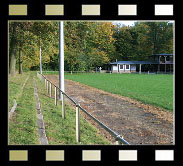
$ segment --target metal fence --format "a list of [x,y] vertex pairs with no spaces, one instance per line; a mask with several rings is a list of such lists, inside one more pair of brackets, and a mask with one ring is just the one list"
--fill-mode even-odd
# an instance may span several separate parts
[[103,128],[112,136],[115,138],[116,144],[123,144],[127,145],[129,144],[122,136],[118,134],[114,131],[108,127],[92,115],[83,108],[80,105],[80,104],[75,101],[64,92],[58,87],[46,78],[44,75],[40,74],[37,71],[37,76],[43,83],[44,81],[44,86],[48,93],[51,98],[52,96],[52,87],[54,87],[55,91],[54,97],[55,99],[55,105],[57,105],[57,99],[58,101],[57,93],[58,91],[61,92],[62,110],[62,118],[65,119],[65,105],[64,98],[66,97],[75,105],[76,109],[76,141],[79,142],[80,142],[80,109],[83,112],[97,123]]

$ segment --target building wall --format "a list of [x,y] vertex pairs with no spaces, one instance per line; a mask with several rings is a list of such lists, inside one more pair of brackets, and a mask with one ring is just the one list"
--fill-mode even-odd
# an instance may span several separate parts
[[117,73],[118,70],[117,65],[112,65],[112,71],[116,71]]
[[[121,64],[121,67],[119,64],[119,72],[121,73],[125,73],[123,72],[127,73],[132,72],[136,72],[136,65],[132,65],[128,64],[127,65],[125,64]],[[112,71],[113,73],[118,72],[118,66],[116,65],[112,65]]]
[[136,72],[136,65],[131,65],[131,70],[132,72]]

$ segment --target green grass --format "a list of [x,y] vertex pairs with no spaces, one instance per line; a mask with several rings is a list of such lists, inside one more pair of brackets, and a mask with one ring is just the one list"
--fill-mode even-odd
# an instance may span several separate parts
[[47,137],[48,137],[49,144],[78,144],[110,144],[110,142],[100,135],[98,129],[97,129],[85,120],[84,120],[82,116],[80,116],[80,143],[76,143],[75,115],[75,110],[70,106],[66,103],[66,119],[62,119],[61,110],[61,105],[59,104],[55,107],[54,100],[54,99],[49,98],[49,97],[45,89],[44,90],[44,85],[40,80],[36,79],[37,84],[38,88],[38,93],[41,104],[42,112],[44,119]]
[[21,88],[23,85],[28,75],[27,73],[22,73],[24,74],[16,74],[16,77],[8,76],[9,83],[8,87],[9,85],[9,89],[8,96],[9,94],[8,103],[9,103],[8,105],[8,109],[9,111],[12,107],[14,103],[14,99],[16,100],[18,96],[22,91]]
[[[157,75],[147,74],[71,74],[66,74],[64,78],[68,79],[82,83],[105,91],[120,95],[129,97],[135,99],[144,103],[151,104],[155,106],[161,107],[168,110],[172,112],[173,110],[173,75],[166,75],[161,74]],[[57,74],[55,73],[57,72],[53,73],[51,74]]]
[[[22,93],[18,99],[17,100],[17,106],[14,115],[10,120],[9,118],[9,145],[27,145],[38,144],[37,124],[36,109],[35,99],[34,95],[33,80],[33,74],[31,73],[30,77],[25,86]],[[22,85],[21,80],[24,81],[24,79],[27,75],[26,72],[24,76],[24,73],[22,76],[18,75],[17,77],[11,78],[9,80],[9,88],[10,86],[13,91],[14,89],[13,87],[17,88],[17,93],[20,88],[20,86],[18,89],[16,85]],[[9,99],[13,98],[12,97],[12,93],[9,93]]]

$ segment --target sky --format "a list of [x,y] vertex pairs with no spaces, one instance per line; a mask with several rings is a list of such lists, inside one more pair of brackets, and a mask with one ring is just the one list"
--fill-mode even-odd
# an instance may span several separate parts
[[116,24],[120,23],[122,25],[123,24],[127,26],[133,26],[136,21],[113,21],[114,24]]
[[[119,24],[120,22],[121,25],[130,26],[134,26],[134,23],[138,21],[128,21],[124,20],[126,21],[113,21],[114,24]],[[168,22],[172,22],[173,23],[175,21],[166,21]],[[147,20],[147,22],[148,22],[148,21]]]

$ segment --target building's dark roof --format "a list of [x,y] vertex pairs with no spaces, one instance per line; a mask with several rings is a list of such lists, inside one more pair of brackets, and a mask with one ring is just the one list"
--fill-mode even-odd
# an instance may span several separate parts
[[159,54],[154,54],[150,56],[173,56],[173,54],[161,53]]
[[155,61],[116,61],[118,62],[114,62],[110,63],[111,65],[120,64],[159,64]]

